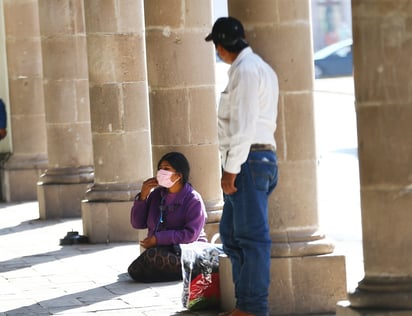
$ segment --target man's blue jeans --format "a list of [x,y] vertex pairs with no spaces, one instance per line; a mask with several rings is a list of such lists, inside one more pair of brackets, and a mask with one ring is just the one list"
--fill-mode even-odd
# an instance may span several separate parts
[[247,160],[241,167],[241,172],[237,175],[235,183],[237,189],[236,193],[224,196],[224,203],[222,216],[220,224],[220,235],[224,250],[231,260],[234,286],[235,287],[236,307],[241,310],[259,316],[268,315],[268,292],[270,281],[270,259],[271,241],[268,220],[268,197],[277,184],[277,158],[275,153],[271,151],[251,151]]

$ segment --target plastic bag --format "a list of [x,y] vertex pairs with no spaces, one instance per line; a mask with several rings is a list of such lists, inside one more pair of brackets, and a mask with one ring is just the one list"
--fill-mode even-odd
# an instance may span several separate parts
[[182,300],[183,306],[192,311],[206,309],[214,309],[220,307],[220,293],[218,268],[219,264],[219,255],[224,253],[221,245],[214,244],[203,242],[193,242],[195,243],[181,245],[182,253],[181,259],[182,263],[183,281],[183,287]]

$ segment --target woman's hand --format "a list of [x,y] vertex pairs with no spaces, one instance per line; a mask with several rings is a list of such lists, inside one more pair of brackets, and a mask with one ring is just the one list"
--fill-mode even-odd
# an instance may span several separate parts
[[153,177],[148,179],[143,182],[142,187],[139,198],[139,200],[145,200],[150,193],[152,189],[153,189],[158,186],[158,183],[156,177]]
[[146,249],[154,247],[157,245],[157,240],[155,236],[150,236],[152,237],[148,237],[141,241],[140,240],[140,245]]

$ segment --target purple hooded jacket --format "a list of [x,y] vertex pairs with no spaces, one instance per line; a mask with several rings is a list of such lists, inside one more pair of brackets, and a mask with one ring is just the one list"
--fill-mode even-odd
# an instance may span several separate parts
[[148,237],[155,235],[157,240],[157,245],[187,244],[196,241],[201,241],[208,242],[204,230],[207,215],[202,198],[198,192],[194,190],[190,184],[186,183],[182,189],[177,193],[175,198],[170,205],[164,205],[163,217],[163,222],[160,221],[161,216],[160,205],[163,198],[164,202],[167,194],[167,189],[160,187],[153,190],[145,201],[141,201],[136,199],[131,210],[131,223],[133,227],[139,229],[148,228]]

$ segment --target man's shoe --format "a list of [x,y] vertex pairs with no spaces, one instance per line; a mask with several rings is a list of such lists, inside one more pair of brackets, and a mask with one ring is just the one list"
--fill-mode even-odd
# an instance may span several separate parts
[[231,310],[233,311],[227,312],[223,312],[218,314],[218,316],[230,316],[231,314],[235,309]]
[[239,309],[235,308],[229,315],[230,316],[253,316],[255,315],[247,312],[245,312]]

